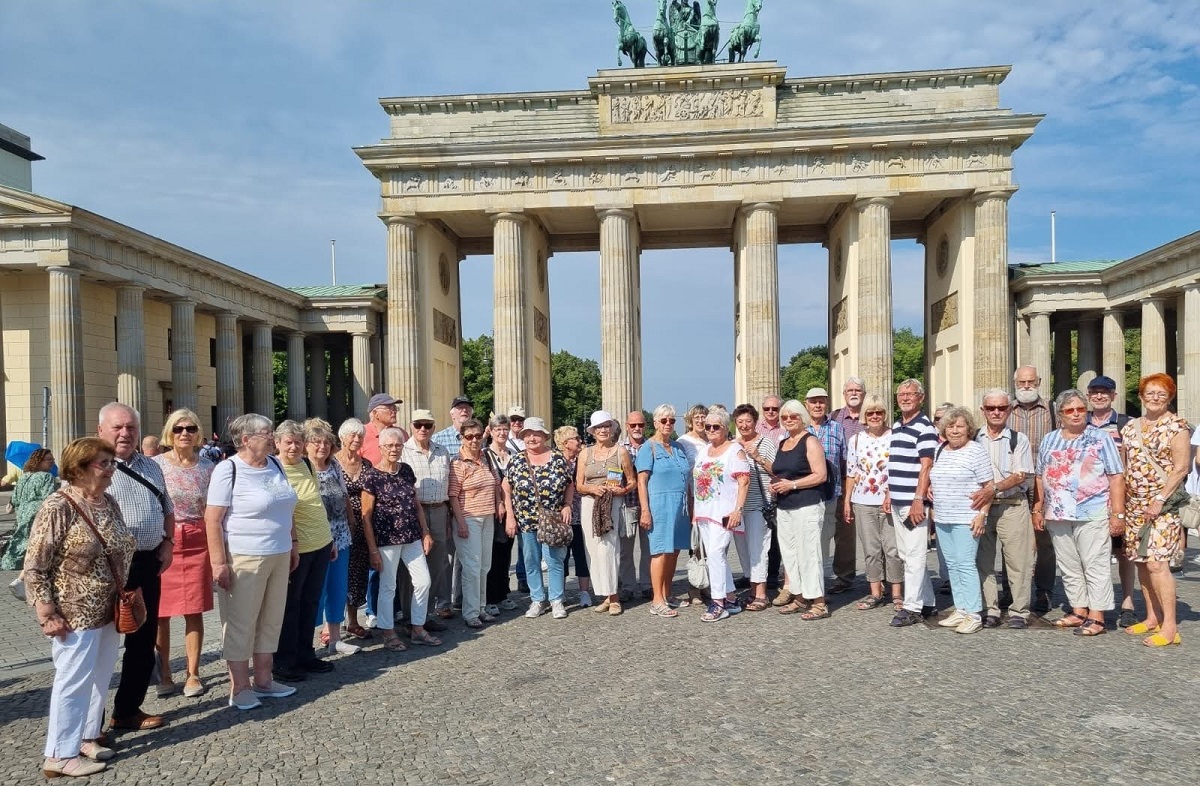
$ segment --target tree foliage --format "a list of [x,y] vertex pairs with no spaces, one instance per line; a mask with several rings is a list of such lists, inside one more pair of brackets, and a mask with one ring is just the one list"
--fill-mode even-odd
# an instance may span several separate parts
[[462,341],[461,353],[463,388],[464,392],[473,402],[476,416],[482,419],[494,411],[494,385],[493,372],[494,344],[491,335],[484,334],[474,339],[466,339]]
[[[578,357],[564,350],[560,350],[551,356],[552,402],[556,425],[574,425],[581,428],[585,426],[591,413],[601,407],[602,398],[600,369],[597,361]],[[612,413],[619,418],[627,413]]]
[[923,380],[925,375],[925,357],[924,338],[915,334],[911,328],[904,327],[895,332],[893,346],[893,383],[897,385],[907,379],[914,379]]
[[[828,389],[830,378],[827,345],[817,345],[802,350],[794,355],[786,366],[781,369],[781,395],[785,400],[793,398],[801,400],[810,388],[819,387]],[[925,361],[923,337],[906,327],[895,332],[893,348],[893,378],[896,385],[908,378],[923,379]],[[834,390],[836,405],[840,406],[840,399]]]

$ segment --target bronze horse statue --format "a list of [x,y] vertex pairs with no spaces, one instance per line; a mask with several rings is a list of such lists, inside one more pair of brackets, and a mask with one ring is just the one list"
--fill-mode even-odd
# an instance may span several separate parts
[[618,67],[622,66],[621,53],[626,54],[632,62],[633,67],[638,68],[644,67],[647,53],[647,45],[645,39],[634,27],[631,21],[627,10],[622,0],[613,0],[614,18],[619,30],[617,49],[618,53],[617,62]]
[[699,57],[699,64],[715,64],[719,45],[719,38],[720,32],[719,23],[716,17],[716,7],[718,0],[703,0],[703,9],[701,17],[701,39]]
[[761,50],[761,34],[758,17],[762,7],[762,0],[747,0],[746,10],[742,20],[732,31],[728,42],[730,63],[743,62],[752,45],[757,44],[753,57],[757,58]]
[[668,19],[668,0],[658,0],[658,13],[653,29],[652,37],[654,45],[654,56],[660,66],[670,66],[675,64],[675,51],[674,40]]

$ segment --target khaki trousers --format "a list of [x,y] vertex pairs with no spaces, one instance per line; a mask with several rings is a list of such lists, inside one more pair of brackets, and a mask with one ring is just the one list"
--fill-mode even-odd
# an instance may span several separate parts
[[1012,597],[1010,616],[1028,617],[1032,587],[1034,556],[1034,531],[1029,509],[1023,497],[1018,504],[993,504],[990,510],[984,533],[979,539],[977,555],[977,568],[982,586],[985,615],[999,617],[1001,613],[999,606],[999,590],[995,574],[995,566],[997,543],[1002,549],[1003,561]]

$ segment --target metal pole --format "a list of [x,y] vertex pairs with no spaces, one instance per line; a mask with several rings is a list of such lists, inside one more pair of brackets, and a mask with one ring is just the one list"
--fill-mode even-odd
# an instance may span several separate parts
[[1050,218],[1051,240],[1051,264],[1056,263],[1056,215],[1055,211],[1050,211]]
[[335,247],[336,241],[331,239],[330,243],[331,245],[331,261],[332,283],[335,287],[337,285],[336,272],[336,251]]
[[42,429],[42,448],[48,448],[49,432],[49,410],[51,394],[49,387],[43,387],[43,406]]

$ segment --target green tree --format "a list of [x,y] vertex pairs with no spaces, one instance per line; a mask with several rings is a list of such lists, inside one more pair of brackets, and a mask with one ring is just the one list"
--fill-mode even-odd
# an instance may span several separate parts
[[786,366],[781,369],[781,394],[784,400],[793,399],[802,400],[809,389],[813,387],[826,387],[829,383],[829,371],[828,348],[825,344],[806,348],[795,354]]
[[494,411],[494,345],[492,336],[485,334],[473,339],[463,339],[461,350],[462,374],[464,392],[473,402],[476,416],[482,419],[487,418],[490,413]]
[[908,378],[923,380],[925,373],[925,361],[924,338],[915,334],[911,328],[904,327],[895,332],[893,347],[893,381],[896,386]]
[[273,397],[274,413],[267,413],[278,423],[286,418],[287,406],[287,352],[274,352],[272,356],[273,389]]
[[[561,349],[551,356],[552,402],[556,425],[568,425],[585,426],[591,413],[601,407],[601,375],[599,365],[595,360],[581,358]],[[617,417],[624,417],[624,413],[620,413]]]

